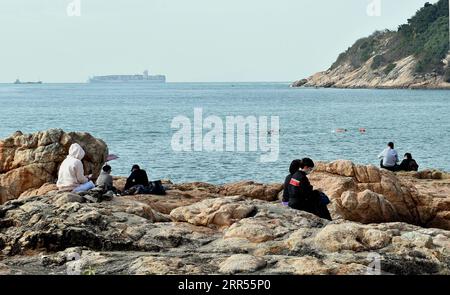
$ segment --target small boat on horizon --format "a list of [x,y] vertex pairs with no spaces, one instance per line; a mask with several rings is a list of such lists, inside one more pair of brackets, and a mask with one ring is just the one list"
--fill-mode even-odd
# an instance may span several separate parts
[[16,79],[14,83],[15,84],[42,84],[42,81],[32,81],[22,82],[18,79]]

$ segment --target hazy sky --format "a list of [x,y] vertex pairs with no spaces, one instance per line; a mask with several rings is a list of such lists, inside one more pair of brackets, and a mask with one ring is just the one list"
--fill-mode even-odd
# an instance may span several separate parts
[[[378,29],[395,29],[427,1],[423,0],[0,0],[0,82],[10,82],[18,77],[24,80],[42,80],[46,82],[85,82],[89,76],[94,74],[139,73],[146,69],[153,73],[165,73],[170,81],[291,81],[328,68],[338,55],[360,37],[366,36]],[[378,1],[381,3],[381,16],[368,16],[367,6]],[[75,1],[80,1],[80,16],[68,16],[67,6]],[[432,4],[438,1],[429,0]]]

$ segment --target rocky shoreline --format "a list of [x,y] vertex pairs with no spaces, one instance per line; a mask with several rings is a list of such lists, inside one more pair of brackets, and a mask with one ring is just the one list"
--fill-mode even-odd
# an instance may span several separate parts
[[[412,55],[402,60],[396,62],[396,67],[386,76],[381,70],[373,70],[371,66],[374,61],[374,56],[357,68],[351,65],[350,61],[343,63],[335,68],[331,68],[327,70],[316,73],[307,78],[298,80],[292,83],[290,87],[325,88],[371,89],[450,89],[450,83],[446,82],[442,75],[432,74],[418,75],[413,72],[416,64],[416,60]],[[450,54],[446,59],[447,64],[450,59]]]
[[[381,274],[450,274],[450,176],[440,171],[424,171],[416,173],[394,173],[372,166],[359,165],[343,160],[319,164],[310,177],[312,184],[327,193],[332,201],[329,207],[333,217],[332,223],[311,214],[282,206],[279,200],[283,187],[281,183],[263,184],[248,181],[219,185],[199,182],[176,184],[166,181],[167,196],[141,195],[115,197],[109,201],[94,204],[77,194],[58,192],[54,184],[55,173],[67,146],[74,141],[79,142],[87,151],[85,167],[94,173],[99,170],[107,154],[107,144],[86,133],[68,133],[55,129],[28,135],[18,133],[0,142],[0,274],[281,274],[369,274],[375,257],[381,261]],[[120,189],[124,184],[125,178],[115,177],[115,185]],[[32,182],[27,178],[38,176],[39,181]]]

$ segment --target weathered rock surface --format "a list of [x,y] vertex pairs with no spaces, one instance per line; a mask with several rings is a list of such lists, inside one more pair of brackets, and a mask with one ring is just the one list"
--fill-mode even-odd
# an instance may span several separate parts
[[283,188],[283,184],[264,184],[256,183],[252,181],[243,181],[235,183],[226,184],[220,187],[219,194],[226,196],[230,196],[239,195],[250,198],[255,199],[259,199],[268,201],[272,201],[277,200],[278,194]]
[[22,193],[21,194],[19,198],[19,199],[34,196],[45,195],[51,192],[57,191],[58,189],[55,183],[44,183],[41,187],[37,188],[33,188],[26,191]]
[[55,193],[45,196],[28,197],[21,200],[12,200],[0,206],[0,272],[4,274],[61,274],[84,273],[107,274],[338,274],[366,274],[375,258],[381,260],[381,273],[406,274],[450,274],[450,231],[438,229],[426,229],[403,223],[363,224],[347,221],[329,222],[308,213],[287,208],[279,204],[245,197],[214,197],[189,205],[173,209],[169,217],[138,200],[117,197],[110,201],[99,203],[86,203],[78,195],[69,193]]
[[322,87],[327,88],[331,87],[336,88],[427,88],[450,89],[450,83],[446,82],[443,76],[435,74],[417,75],[414,70],[417,62],[414,56],[409,56],[395,62],[395,67],[387,74],[384,73],[386,67],[376,70],[372,70],[373,57],[368,60],[359,67],[355,68],[349,63],[345,63],[334,68],[331,68],[325,71],[319,72],[307,78],[296,81],[291,85],[294,87]]
[[212,225],[221,227],[222,226],[229,226],[239,220],[249,216],[256,211],[256,207],[249,202],[246,204],[238,201],[242,200],[242,197],[237,197],[231,198],[208,199],[201,202],[190,205],[190,206],[177,208],[171,211],[170,216],[176,221],[187,222],[196,225],[208,226]]
[[428,170],[420,173],[406,173],[398,176],[404,185],[408,185],[412,187],[412,193],[417,202],[417,207],[422,221],[426,227],[433,227],[446,229],[450,229],[450,178],[448,174],[437,171],[433,171],[429,174]]
[[[420,179],[428,176],[438,178],[438,172],[410,173],[395,173],[369,165],[367,166],[354,164],[350,161],[340,160],[329,163],[319,163],[309,178],[314,187],[321,189],[333,200],[329,208],[334,219],[339,218],[365,223],[382,222],[391,222],[400,221],[427,227],[434,227],[450,229],[450,182],[446,179],[438,180]],[[441,173],[440,178],[447,177]]]
[[[359,165],[346,160],[338,160],[330,163],[317,163],[316,168],[309,178],[314,187],[323,191],[331,198],[332,202],[329,206],[333,219],[342,219],[364,223],[397,222],[404,222],[426,227],[433,227],[445,229],[450,229],[450,178],[447,174],[437,171],[427,171],[403,173],[395,173],[369,165]],[[172,184],[166,181],[165,185],[170,188],[164,198],[157,196],[128,196],[127,198],[144,202],[154,209],[168,215],[173,209],[193,204],[198,207],[196,203],[207,198],[220,198],[226,196],[239,196],[249,199],[272,201],[280,196],[283,188],[281,184],[273,184],[267,185],[246,181],[221,185],[215,185],[199,182],[180,184]],[[214,217],[208,215],[209,205],[196,209],[202,212],[206,215],[197,218],[207,220]],[[117,188],[125,181],[121,178],[116,178]],[[173,213],[183,215],[180,209]],[[186,216],[182,221],[187,221],[190,217]]]
[[45,191],[32,192],[31,190],[41,188],[42,184],[55,182],[59,165],[66,157],[71,144],[77,142],[85,149],[86,154],[83,160],[84,167],[86,174],[93,173],[95,177],[100,171],[101,167],[105,161],[108,151],[106,144],[102,140],[94,138],[91,134],[80,132],[71,132],[67,133],[59,129],[50,129],[50,130],[39,132],[32,134],[23,134],[19,131],[4,140],[0,140],[0,204],[12,199],[16,199],[23,193],[27,191],[27,195],[45,193]]

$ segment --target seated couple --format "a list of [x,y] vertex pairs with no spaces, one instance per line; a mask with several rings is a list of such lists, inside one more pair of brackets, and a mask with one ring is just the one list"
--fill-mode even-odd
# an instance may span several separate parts
[[314,162],[308,158],[303,158],[305,159],[292,161],[289,170],[289,174],[285,179],[282,203],[291,208],[308,212],[325,219],[332,220],[331,216],[328,210],[327,206],[330,202],[329,198],[324,193],[317,190],[313,190],[313,187],[310,183],[307,176],[314,168]]
[[397,151],[394,148],[394,142],[389,142],[387,146],[378,156],[379,160],[381,158],[380,167],[394,172],[399,171],[418,171],[418,165],[416,161],[412,157],[411,153],[405,153],[404,158],[400,165],[398,165],[399,159]]

